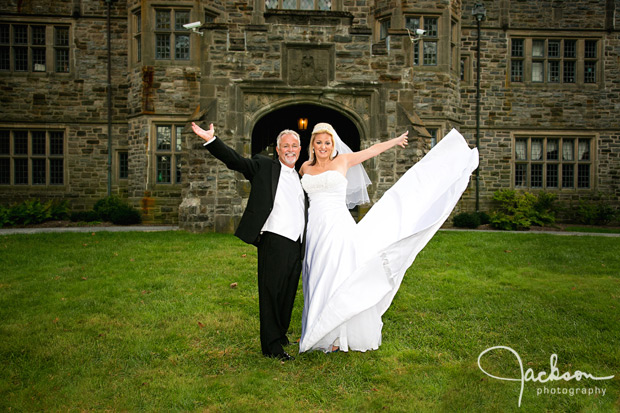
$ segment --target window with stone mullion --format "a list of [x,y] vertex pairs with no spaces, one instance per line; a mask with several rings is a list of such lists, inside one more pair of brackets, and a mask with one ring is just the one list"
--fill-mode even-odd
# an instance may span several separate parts
[[190,60],[190,32],[183,25],[189,23],[190,13],[189,9],[155,9],[155,58],[158,60]]
[[161,184],[177,184],[181,182],[181,172],[180,168],[182,156],[182,142],[181,137],[183,126],[179,125],[164,124],[156,126],[155,159],[155,169],[156,183]]
[[515,139],[514,154],[514,186],[518,188],[562,189],[586,189],[591,187],[591,173],[592,165],[590,156],[592,139],[588,138],[579,138],[565,137],[561,138],[551,137],[525,137]]
[[5,129],[0,131],[0,185],[62,185],[64,181],[64,131],[26,130],[13,130]]

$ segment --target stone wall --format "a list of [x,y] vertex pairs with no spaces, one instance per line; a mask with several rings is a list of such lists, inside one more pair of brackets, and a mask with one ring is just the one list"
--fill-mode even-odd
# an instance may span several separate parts
[[[3,23],[20,23],[48,25],[67,24],[71,27],[71,73],[54,73],[53,61],[47,60],[47,73],[25,72],[0,73],[0,87],[2,94],[0,109],[0,127],[14,129],[59,129],[65,131],[65,173],[64,186],[8,186],[1,189],[3,202],[13,202],[31,198],[47,199],[51,198],[68,199],[73,210],[91,209],[95,202],[107,195],[107,174],[108,144],[107,121],[107,29],[105,2],[95,1],[72,2],[46,1],[29,2],[7,1],[0,4],[0,12]],[[127,65],[127,20],[124,2],[114,2],[111,11],[112,51],[112,123],[113,148],[126,144],[127,129],[126,118],[128,112],[126,87]],[[118,193],[123,189],[115,179],[111,192]],[[47,39],[49,45],[54,39]]]

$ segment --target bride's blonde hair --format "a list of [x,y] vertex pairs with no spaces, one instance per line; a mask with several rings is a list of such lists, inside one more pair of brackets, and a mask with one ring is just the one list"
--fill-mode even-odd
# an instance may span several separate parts
[[334,136],[335,132],[334,128],[328,123],[319,123],[314,126],[311,136],[311,139],[308,150],[309,156],[310,165],[316,165],[316,159],[314,155],[313,145],[315,140],[315,135],[322,133],[326,133],[330,135],[332,143],[332,150],[330,154],[330,159],[334,159],[337,155],[337,151],[335,147],[335,140]]

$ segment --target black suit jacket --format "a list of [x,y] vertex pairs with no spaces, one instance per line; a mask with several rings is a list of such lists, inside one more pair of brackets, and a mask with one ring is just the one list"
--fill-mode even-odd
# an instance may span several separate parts
[[213,156],[225,163],[228,168],[242,173],[251,184],[251,189],[247,205],[240,222],[236,230],[235,235],[245,242],[254,245],[258,243],[260,232],[269,215],[272,211],[281,169],[280,162],[261,155],[256,155],[251,158],[244,158],[218,138],[205,146]]

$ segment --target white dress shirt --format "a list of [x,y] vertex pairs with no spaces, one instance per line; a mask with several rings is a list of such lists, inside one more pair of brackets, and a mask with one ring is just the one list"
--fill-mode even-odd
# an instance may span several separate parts
[[261,231],[262,232],[268,231],[285,237],[293,241],[297,241],[301,238],[304,228],[305,221],[304,212],[304,195],[298,173],[294,168],[290,168],[281,162],[281,170],[274,202],[273,208]]

